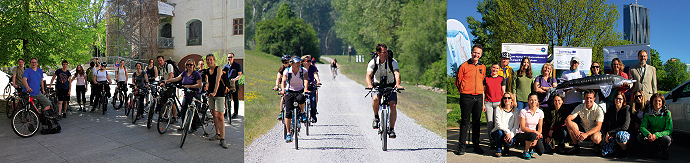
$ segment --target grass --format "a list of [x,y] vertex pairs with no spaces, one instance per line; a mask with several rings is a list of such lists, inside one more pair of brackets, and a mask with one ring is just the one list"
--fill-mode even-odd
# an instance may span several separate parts
[[276,92],[271,89],[275,84],[275,79],[277,71],[281,64],[280,62],[280,58],[264,53],[256,51],[246,50],[245,52],[247,60],[252,62],[245,62],[245,74],[252,74],[246,76],[246,83],[245,102],[245,116],[245,136],[244,143],[247,147],[254,139],[259,137],[274,127],[277,122],[276,118],[279,114],[279,109],[280,97]]
[[[445,138],[447,137],[446,126],[446,122],[441,120],[446,118],[446,110],[442,109],[446,107],[446,93],[437,93],[427,90],[422,89],[413,85],[407,84],[403,82],[402,86],[407,89],[398,95],[399,102],[398,109],[403,112],[409,117],[415,120],[415,122],[421,125],[427,129],[440,135]],[[366,68],[368,61],[366,54],[365,56],[365,62],[358,63],[354,62],[354,57],[352,57],[352,62],[348,62],[348,56],[334,55],[322,56],[322,57],[337,58],[341,71],[341,73],[360,84],[366,85]],[[405,74],[401,74],[404,80]]]
[[[458,99],[459,95],[451,96],[449,94],[448,98],[447,109],[449,110],[446,121],[447,121],[447,127],[459,127],[458,120],[462,119],[461,118],[460,107]],[[480,120],[481,124],[486,124],[485,112],[482,112]]]

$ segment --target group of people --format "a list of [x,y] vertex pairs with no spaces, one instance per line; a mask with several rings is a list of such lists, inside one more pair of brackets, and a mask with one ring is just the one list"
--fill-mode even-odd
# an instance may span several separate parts
[[[283,96],[279,106],[281,113],[277,119],[284,121],[287,133],[285,139],[287,143],[292,142],[292,134],[290,130],[293,114],[298,114],[298,117],[301,122],[311,121],[311,123],[316,123],[317,119],[316,114],[317,114],[318,92],[316,88],[317,86],[321,85],[317,67],[314,64],[316,59],[309,55],[305,55],[301,57],[285,55],[281,57],[282,66],[278,70],[275,83],[274,90],[280,90],[279,94]],[[306,99],[310,101],[310,117],[306,117],[305,106]],[[293,113],[292,110],[299,106],[299,113]],[[304,93],[308,94],[308,99],[302,94]],[[293,105],[295,103],[299,104],[297,106]]]
[[[493,64],[487,73],[486,66],[479,61],[483,52],[483,47],[477,43],[472,49],[472,58],[459,67],[456,82],[456,86],[460,93],[461,118],[460,123],[460,136],[458,149],[453,152],[457,155],[463,155],[470,126],[470,120],[472,120],[472,143],[475,144],[473,152],[483,155],[484,151],[479,145],[480,123],[481,112],[485,111],[490,144],[489,146],[496,149],[494,157],[508,156],[510,146],[524,145],[521,157],[525,159],[535,158],[535,154],[554,153],[573,155],[580,153],[580,143],[589,139],[594,145],[595,152],[600,156],[614,156],[627,158],[631,148],[637,151],[650,149],[654,152],[660,152],[663,159],[669,159],[668,148],[672,141],[670,135],[673,129],[670,111],[666,108],[664,95],[657,93],[655,67],[646,64],[648,53],[644,50],[639,51],[638,56],[639,64],[630,67],[629,73],[624,72],[624,66],[620,58],[614,58],[611,63],[611,74],[634,80],[634,84],[626,84],[613,90],[607,98],[598,90],[566,89],[548,97],[549,89],[557,88],[558,82],[552,74],[553,64],[545,63],[541,70],[541,75],[533,77],[530,59],[525,56],[521,61],[520,68],[515,72],[508,64],[512,55],[506,52],[501,54],[499,63]],[[572,57],[569,69],[562,73],[561,78],[566,81],[582,78],[589,75],[578,69],[581,60],[577,57]],[[602,74],[600,63],[593,62],[590,69],[592,75]],[[565,141],[569,141],[572,148],[566,150]]]
[[[228,145],[225,142],[224,116],[232,116],[233,119],[237,118],[238,106],[238,98],[237,94],[238,81],[242,75],[242,66],[234,61],[234,53],[228,53],[228,64],[222,67],[216,65],[216,57],[212,54],[208,54],[205,58],[207,69],[202,66],[197,67],[196,63],[191,58],[185,62],[186,69],[177,76],[173,76],[175,71],[173,65],[165,61],[163,56],[157,56],[158,66],[154,65],[154,60],[150,59],[148,65],[145,69],[140,62],[135,65],[136,70],[130,78],[124,60],[120,61],[115,71],[116,81],[119,87],[126,92],[128,80],[139,89],[147,89],[150,83],[158,79],[161,84],[180,81],[181,85],[193,91],[185,93],[181,111],[185,112],[188,105],[194,100],[191,98],[200,98],[201,88],[207,92],[209,104],[215,122],[216,135],[208,140],[219,140],[222,147],[227,149]],[[67,117],[67,110],[70,99],[72,82],[76,81],[77,100],[79,107],[78,111],[88,111],[85,107],[87,102],[85,94],[91,84],[90,105],[95,107],[90,111],[94,111],[99,100],[110,96],[110,85],[112,81],[106,69],[107,62],[99,63],[98,58],[90,63],[90,67],[85,71],[81,64],[77,66],[74,76],[70,71],[68,61],[63,60],[61,69],[56,70],[50,82],[47,86],[43,80],[43,70],[38,67],[38,58],[30,58],[30,68],[25,68],[25,62],[22,58],[17,61],[18,65],[11,70],[12,75],[11,80],[14,87],[27,92],[43,106],[42,111],[47,117],[59,119]],[[50,88],[54,82],[57,98],[57,112],[50,108],[51,102],[46,96],[45,88]],[[159,105],[155,109],[160,110],[164,103],[175,94],[175,87],[169,87],[166,92],[161,92]],[[225,97],[232,97],[234,104],[234,114],[226,113]],[[140,102],[137,109],[137,119],[142,118],[144,95],[138,97]],[[200,120],[196,116],[194,119],[192,132],[199,128]],[[106,89],[107,97],[101,97],[101,90]],[[202,81],[209,83],[202,85]]]

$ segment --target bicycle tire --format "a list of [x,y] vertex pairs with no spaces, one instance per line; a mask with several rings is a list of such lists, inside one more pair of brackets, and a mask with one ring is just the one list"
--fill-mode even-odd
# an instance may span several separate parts
[[[128,97],[124,107],[125,116],[129,116],[130,110],[132,109],[133,105],[133,99]],[[127,96],[131,96],[134,94],[129,93],[131,94],[127,95]]]
[[131,116],[132,124],[135,124],[137,120],[136,117],[137,119],[138,113],[137,115],[139,107],[143,107],[141,106],[140,106],[138,98],[134,97],[136,98],[133,98],[132,102],[132,106],[133,106],[130,110],[131,112]]
[[[203,123],[202,128],[204,132],[204,136],[209,136],[209,133],[214,130],[215,126],[215,123],[212,117],[213,117],[212,113],[211,112],[208,107],[209,106],[204,106],[206,107],[202,107],[202,121]],[[206,105],[205,103],[204,105]]]
[[186,111],[184,120],[182,126],[183,132],[182,134],[180,148],[184,147],[183,146],[192,124],[192,120],[194,115],[194,111],[195,109],[192,105],[194,104],[190,105],[189,104],[187,111]]
[[299,127],[298,110],[299,107],[295,107],[293,114],[293,122],[292,126],[293,130],[292,134],[293,138],[293,141],[295,145],[295,149],[298,150],[298,143]]
[[[381,137],[382,143],[382,149],[383,151],[387,151],[388,127],[388,113],[386,110],[382,110],[383,114],[381,114],[380,128],[382,129]],[[386,107],[388,106],[383,106]]]
[[149,110],[153,107],[152,111],[147,113],[148,114],[147,121],[147,126],[146,124],[147,129],[150,129],[151,127],[152,121],[154,116],[152,115],[156,114],[156,109],[158,100],[156,99],[152,99],[154,100],[149,103],[152,104],[148,106]]
[[126,100],[126,96],[125,98],[121,90],[117,90],[115,93],[114,97],[113,95],[113,99],[112,103],[115,110],[117,110],[121,109]]
[[164,134],[167,130],[170,125],[170,124],[172,117],[172,101],[169,100],[161,110],[161,111],[159,114],[157,122],[157,127],[158,131],[160,134]]
[[32,136],[37,133],[37,132],[41,125],[38,114],[35,111],[27,109],[21,109],[14,114],[12,118],[12,128],[15,134],[23,138],[31,137]]
[[232,114],[231,110],[232,106],[231,103],[232,105],[232,100],[231,96],[225,96],[225,114],[227,115],[227,119],[226,120],[229,125],[231,125],[232,119]]
[[102,115],[106,115],[105,114],[107,110],[107,97],[105,93],[103,93],[101,97],[101,101],[100,103],[101,105]]
[[307,116],[307,121],[305,122],[306,136],[309,136],[309,130],[310,122],[311,114],[310,116],[311,107],[311,103],[309,98],[307,98],[305,106],[305,109],[304,109],[306,113],[305,114],[306,118]]
[[5,111],[7,115],[7,118],[12,118],[12,117],[16,110],[17,104],[16,99],[13,97],[9,97],[8,99],[7,97],[5,108],[6,109]]
[[3,98],[5,98],[6,99],[9,94],[11,96],[13,92],[12,91],[12,86],[8,83],[4,89],[3,94]]

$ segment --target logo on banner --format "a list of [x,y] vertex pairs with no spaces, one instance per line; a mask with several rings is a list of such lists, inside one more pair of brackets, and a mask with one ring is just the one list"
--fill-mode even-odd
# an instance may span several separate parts
[[541,52],[545,52],[547,50],[545,48],[541,48]]

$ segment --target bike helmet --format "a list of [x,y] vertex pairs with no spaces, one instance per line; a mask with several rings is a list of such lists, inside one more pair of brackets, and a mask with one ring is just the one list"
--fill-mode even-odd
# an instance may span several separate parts
[[106,67],[107,67],[107,63],[106,62],[102,62],[101,65],[101,66]]
[[281,61],[289,61],[290,60],[290,56],[288,55],[284,55],[281,57]]
[[502,52],[500,57],[502,58],[506,58],[510,59],[511,58],[511,54],[507,52]]
[[292,57],[291,63],[295,63],[302,62],[302,61],[303,60],[298,57],[294,57],[293,59]]

